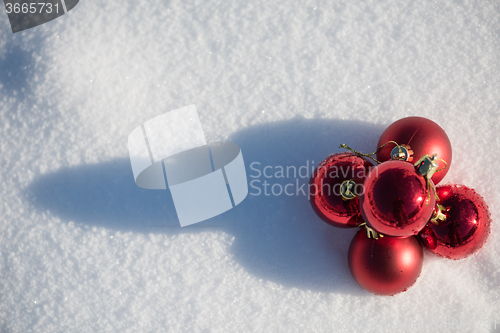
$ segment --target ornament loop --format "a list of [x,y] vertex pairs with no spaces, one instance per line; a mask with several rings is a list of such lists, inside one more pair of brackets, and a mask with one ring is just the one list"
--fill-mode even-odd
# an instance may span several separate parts
[[443,167],[435,171],[435,172],[439,172],[445,169],[448,165],[448,164],[444,159],[438,158],[440,160],[445,164]]
[[[377,149],[375,152],[367,154],[362,153],[358,151],[356,151],[345,144],[340,144],[340,148],[343,148],[348,150],[361,157],[362,156],[370,158],[378,164],[382,163],[381,162],[373,157],[373,155],[375,155],[383,148],[388,144],[391,143],[395,144],[396,146],[393,150],[394,152],[394,149],[398,149],[397,153],[401,154],[402,153],[404,148],[407,153],[409,159],[411,154],[412,155],[413,155],[413,151],[411,150],[409,146],[405,145],[400,146],[397,142],[393,141],[388,141]],[[407,159],[407,161],[412,161],[408,159]],[[392,155],[394,153],[391,153],[391,157]]]
[[379,164],[382,162],[380,162],[371,156],[374,155],[378,152],[376,152],[368,154],[364,154],[358,151],[356,151],[345,144],[340,144],[340,148],[343,148],[348,150],[361,157],[362,156],[370,158],[377,163]]

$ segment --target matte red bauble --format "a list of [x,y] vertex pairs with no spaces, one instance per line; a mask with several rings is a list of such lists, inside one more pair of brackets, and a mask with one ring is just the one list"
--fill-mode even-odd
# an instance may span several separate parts
[[439,197],[438,203],[444,207],[443,212],[447,219],[437,225],[431,222],[420,232],[419,236],[423,243],[428,249],[437,254],[452,259],[459,259],[464,258],[475,252],[484,245],[490,232],[490,226],[491,220],[488,208],[483,198],[472,189],[462,185],[446,185],[435,188]]
[[435,206],[435,195],[432,184],[427,184],[427,180],[415,170],[414,164],[404,161],[392,160],[380,164],[371,170],[364,182],[364,192],[360,199],[360,207],[362,216],[369,226],[378,232],[386,235],[403,237],[415,235],[424,227],[431,217]]
[[[444,130],[434,122],[426,118],[420,117],[408,117],[399,120],[391,124],[382,134],[378,142],[378,148],[390,141],[394,141],[401,145],[408,145],[413,152],[413,162],[417,161],[424,155],[432,155],[437,154],[437,157],[446,161],[448,166],[442,170],[435,173],[431,178],[435,184],[439,183],[448,171],[452,161],[452,150],[450,141]],[[395,147],[394,143],[389,143],[377,153],[377,159],[381,162],[391,160],[391,152]],[[441,161],[437,161],[439,170],[446,165]]]
[[393,295],[405,291],[412,286],[419,276],[423,265],[423,253],[422,248],[415,236],[403,238],[386,236],[378,239],[368,238],[364,230],[360,230],[354,237],[350,245],[348,256],[349,267],[352,275],[359,285],[370,292],[381,295]]
[[343,182],[347,180],[353,180],[353,185],[352,190],[355,194],[357,190],[362,191],[362,184],[367,175],[372,164],[363,158],[351,153],[337,153],[331,155],[317,166],[309,182],[310,200],[312,207],[319,217],[329,224],[334,226],[343,228],[354,227],[363,222],[361,218],[359,207],[359,201],[357,197],[347,200],[341,196],[340,188]]

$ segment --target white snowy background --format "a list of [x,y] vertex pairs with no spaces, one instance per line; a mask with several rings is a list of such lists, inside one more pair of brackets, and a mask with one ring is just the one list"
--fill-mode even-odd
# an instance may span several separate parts
[[[494,0],[396,1],[225,1],[221,0],[165,1],[119,1],[85,0],[64,16],[46,24],[13,35],[4,9],[0,15],[0,332],[495,332],[500,331],[500,241],[498,222],[500,207],[498,161],[500,121],[500,3]],[[142,190],[134,184],[127,148],[127,135],[138,125],[162,113],[196,103],[207,141],[231,141],[241,146],[250,182],[257,174],[249,164],[298,167],[320,162],[342,142],[365,152],[374,151],[380,134],[391,122],[409,115],[426,116],[445,128],[454,149],[452,167],[443,182],[462,183],[476,189],[489,203],[493,220],[491,237],[478,254],[460,261],[449,261],[426,253],[422,274],[411,290],[393,297],[374,296],[360,288],[350,275],[346,253],[355,230],[334,229],[316,217],[304,195],[251,195],[235,209],[191,227],[180,228],[169,191]],[[307,183],[307,177],[257,178],[270,184]]]

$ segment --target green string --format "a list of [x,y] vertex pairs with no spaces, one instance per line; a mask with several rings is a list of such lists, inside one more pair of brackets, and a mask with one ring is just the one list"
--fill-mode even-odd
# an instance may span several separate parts
[[399,144],[394,141],[388,141],[377,149],[375,152],[367,154],[364,154],[358,151],[356,151],[345,144],[340,144],[340,148],[343,148],[348,150],[352,152],[361,157],[362,156],[370,158],[378,164],[383,163],[371,156],[376,154],[389,143],[393,143],[397,146],[400,153],[402,152],[402,150]]

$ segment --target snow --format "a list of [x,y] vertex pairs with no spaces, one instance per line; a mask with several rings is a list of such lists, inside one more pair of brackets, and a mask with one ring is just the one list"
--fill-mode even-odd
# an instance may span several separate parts
[[[500,7],[496,1],[316,1],[230,2],[218,0],[196,1],[120,1],[82,0],[70,13],[43,25],[12,35],[6,14],[0,15],[0,217],[0,332],[203,332],[253,331],[284,332],[423,332],[500,332],[500,242],[497,230],[500,178],[496,173],[495,155],[500,143],[500,14]],[[392,297],[375,296],[361,289],[351,277],[347,263],[347,249],[355,230],[334,229],[318,219],[300,189],[308,177],[275,178],[276,166],[294,167],[308,176],[312,167],[344,143],[357,150],[372,152],[382,131],[393,121],[411,114],[431,118],[446,130],[454,149],[452,167],[443,181],[468,185],[486,198],[493,216],[492,235],[478,254],[460,261],[449,261],[426,253],[423,271],[417,283],[406,292]],[[241,147],[249,180],[263,192],[266,179],[270,195],[250,195],[240,205],[221,215],[189,227],[180,228],[169,191],[144,190],[135,185],[127,149],[127,135],[135,128],[158,114],[196,103],[207,141],[232,141]],[[289,184],[293,195],[272,195],[272,184],[276,190]],[[254,177],[267,166],[272,178]]]

